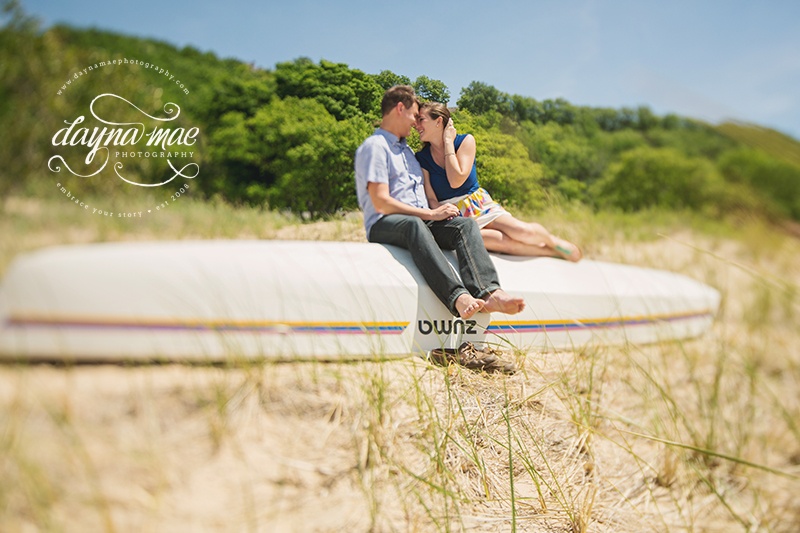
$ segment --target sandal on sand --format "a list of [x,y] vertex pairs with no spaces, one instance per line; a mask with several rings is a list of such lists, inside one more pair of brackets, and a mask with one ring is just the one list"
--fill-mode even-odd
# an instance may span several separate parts
[[457,364],[471,370],[481,371],[485,371],[489,373],[498,372],[508,374],[513,374],[517,370],[514,364],[502,360],[497,357],[502,353],[497,350],[479,350],[471,342],[464,342],[458,349],[442,348],[432,349],[429,355],[430,362],[442,366],[447,366],[450,364]]

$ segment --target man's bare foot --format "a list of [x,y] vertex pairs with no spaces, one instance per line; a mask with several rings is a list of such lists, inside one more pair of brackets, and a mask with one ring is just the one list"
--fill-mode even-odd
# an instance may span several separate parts
[[523,299],[518,297],[512,297],[500,288],[492,293],[487,299],[483,310],[486,312],[501,312],[507,314],[516,314],[525,309],[525,303]]
[[462,319],[467,319],[471,317],[485,306],[486,302],[481,299],[477,299],[473,297],[468,293],[464,293],[458,297],[455,303],[456,309]]

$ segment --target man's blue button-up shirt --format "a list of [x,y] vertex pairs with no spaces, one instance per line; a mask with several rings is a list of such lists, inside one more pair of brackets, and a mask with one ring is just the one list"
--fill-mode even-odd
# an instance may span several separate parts
[[358,149],[355,156],[355,177],[358,200],[364,215],[365,228],[368,236],[372,225],[383,216],[375,210],[367,189],[368,182],[388,183],[390,196],[399,201],[418,208],[428,208],[428,202],[425,194],[422,170],[413,152],[404,139],[400,139],[388,131],[378,128],[373,135],[366,139]]

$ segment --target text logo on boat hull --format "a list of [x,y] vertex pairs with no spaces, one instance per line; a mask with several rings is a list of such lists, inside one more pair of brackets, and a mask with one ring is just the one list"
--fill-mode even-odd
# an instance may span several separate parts
[[454,320],[418,320],[418,331],[424,335],[429,335],[433,333],[440,335],[458,334],[458,333],[474,335],[478,334],[477,327],[477,321],[473,320],[463,320],[458,319]]

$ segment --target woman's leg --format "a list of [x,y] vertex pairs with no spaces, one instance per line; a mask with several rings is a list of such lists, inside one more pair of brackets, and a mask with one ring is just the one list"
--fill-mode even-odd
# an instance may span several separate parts
[[[582,257],[581,251],[575,244],[552,235],[540,224],[520,221],[509,214],[504,214],[490,223],[481,230],[488,250],[515,255],[560,257],[572,261],[579,261]],[[499,237],[495,232],[500,232]]]
[[562,257],[553,250],[545,246],[533,245],[527,244],[513,239],[499,230],[483,228],[481,232],[487,250],[493,252],[511,255],[536,257],[540,256],[553,257]]

